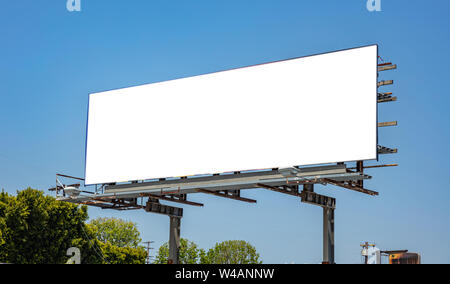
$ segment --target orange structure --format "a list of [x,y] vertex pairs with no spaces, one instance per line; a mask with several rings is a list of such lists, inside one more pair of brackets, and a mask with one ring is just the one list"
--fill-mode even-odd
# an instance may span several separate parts
[[389,257],[389,264],[421,264],[421,258],[420,254],[416,253],[409,253],[408,250],[399,250],[395,251],[382,251],[383,254],[387,254]]

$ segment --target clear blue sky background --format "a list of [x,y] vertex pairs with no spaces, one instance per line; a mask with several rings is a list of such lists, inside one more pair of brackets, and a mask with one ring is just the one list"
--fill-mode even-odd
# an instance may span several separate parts
[[[399,69],[381,74],[381,79],[395,79],[395,86],[384,89],[393,91],[399,98],[399,102],[379,105],[379,121],[399,120],[399,126],[380,129],[380,144],[400,148],[397,155],[380,157],[382,163],[399,163],[400,167],[369,170],[374,177],[365,187],[381,192],[379,197],[371,197],[331,186],[321,187],[317,191],[337,197],[336,224],[336,262],[360,263],[360,242],[373,241],[382,249],[406,249],[421,253],[425,263],[450,263],[449,159],[449,118],[450,96],[448,89],[450,57],[449,21],[450,1],[430,1],[382,0],[382,12],[367,12],[366,0],[252,1],[168,1],[82,0],[82,11],[70,13],[66,9],[66,0],[40,1],[1,1],[0,21],[0,187],[11,193],[29,186],[45,190],[54,185],[56,172],[79,176],[84,174],[85,133],[88,93],[206,73],[232,68],[370,44],[379,43],[382,59],[398,64]],[[186,208],[182,224],[182,236],[207,249],[219,240],[244,239],[255,245],[265,263],[319,263],[322,255],[322,212],[320,208],[300,203],[298,199],[262,190],[245,191],[242,195],[259,200],[256,205],[201,195],[193,195],[192,199],[206,204],[204,208]],[[156,248],[168,239],[168,218],[139,211],[120,213],[91,208],[89,217],[114,216],[132,220],[138,224],[144,240],[154,240]]]

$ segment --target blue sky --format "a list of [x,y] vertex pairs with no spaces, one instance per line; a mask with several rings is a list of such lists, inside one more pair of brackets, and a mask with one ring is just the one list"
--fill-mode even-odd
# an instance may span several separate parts
[[[42,1],[2,1],[0,14],[0,187],[11,193],[29,186],[45,190],[54,185],[56,172],[79,176],[84,175],[84,161],[87,102],[89,93],[201,74],[271,61],[377,43],[382,59],[398,64],[398,70],[385,72],[380,79],[395,79],[395,85],[386,89],[398,96],[399,102],[379,105],[379,121],[399,120],[399,126],[379,129],[379,144],[400,148],[397,155],[381,157],[381,163],[399,163],[400,167],[366,170],[374,178],[366,183],[366,187],[381,192],[379,197],[371,197],[331,186],[319,187],[318,192],[337,197],[336,224],[336,262],[359,263],[361,259],[359,244],[364,241],[374,242],[382,249],[405,249],[421,253],[424,263],[450,263],[450,192],[446,179],[450,172],[449,157],[450,96],[446,86],[450,74],[449,1],[381,0],[382,12],[368,12],[365,0],[255,1],[169,1],[81,0],[82,11],[69,13],[66,9],[66,0]],[[208,249],[216,242],[231,239],[244,239],[255,245],[265,263],[320,263],[322,253],[322,212],[320,208],[300,203],[298,199],[258,189],[243,192],[244,196],[257,199],[258,203],[254,205],[202,195],[193,195],[191,199],[205,204],[204,208],[186,207],[181,229],[182,236]],[[122,213],[89,208],[90,217],[114,216],[136,221],[144,240],[154,240],[156,248],[168,239],[168,218],[139,211]]]

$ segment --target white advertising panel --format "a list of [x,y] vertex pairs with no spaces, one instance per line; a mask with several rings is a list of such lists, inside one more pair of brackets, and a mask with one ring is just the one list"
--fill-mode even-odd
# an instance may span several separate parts
[[89,98],[88,123],[86,147],[85,184],[95,184],[257,169],[290,167],[296,165],[308,165],[360,160],[377,159],[377,45],[363,47],[247,67],[181,79],[91,94]]

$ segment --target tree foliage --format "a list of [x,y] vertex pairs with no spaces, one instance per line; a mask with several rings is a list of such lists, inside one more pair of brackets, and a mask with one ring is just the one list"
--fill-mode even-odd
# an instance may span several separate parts
[[202,263],[211,264],[260,264],[263,262],[259,259],[259,255],[256,251],[256,248],[250,244],[244,241],[240,240],[231,240],[218,243],[212,248],[204,255],[202,257]]
[[137,248],[141,241],[140,234],[135,223],[116,218],[98,218],[89,222],[89,226],[95,235],[98,240],[104,243],[108,243],[114,246],[121,247],[128,247]]
[[145,263],[146,253],[143,248],[121,248],[108,243],[103,243],[96,239],[95,232],[84,223],[88,218],[87,207],[59,201],[52,197],[46,196],[40,191],[29,188],[18,192],[16,197],[3,192],[0,195],[0,262],[22,264],[65,264],[70,257],[65,254],[70,247],[78,247],[81,252],[81,263]]
[[[244,241],[235,240],[218,243],[212,248],[207,251],[198,247],[195,243],[181,238],[180,245],[180,263],[185,264],[258,264],[262,263],[256,250],[252,245]],[[168,243],[165,243],[159,248],[155,263],[164,264],[168,262],[169,248]]]
[[[194,264],[198,263],[200,250],[197,245],[193,242],[186,240],[188,239],[181,238],[180,243],[180,264]],[[167,264],[169,255],[169,245],[166,241],[159,249],[156,257],[155,264]]]
[[147,253],[145,249],[141,247],[135,247],[137,248],[129,247],[121,247],[115,246],[108,242],[106,243],[99,242],[99,246],[102,252],[104,258],[103,263],[112,264],[144,264],[147,257]]
[[1,234],[4,242],[0,247],[0,261],[10,263],[64,263],[67,259],[66,250],[73,246],[71,241],[83,237],[84,221],[88,218],[86,206],[79,207],[73,204],[56,201],[53,197],[44,196],[43,192],[29,188],[19,192],[16,197],[11,196],[6,193],[2,192],[0,196],[0,218]]

